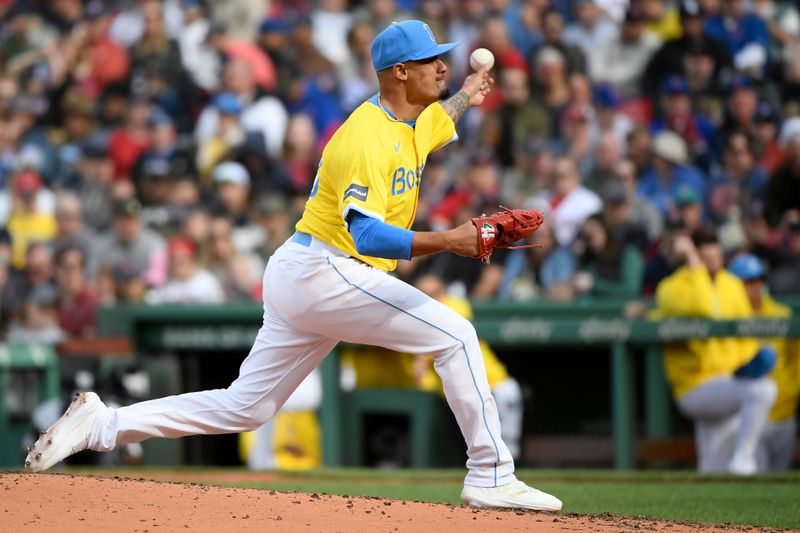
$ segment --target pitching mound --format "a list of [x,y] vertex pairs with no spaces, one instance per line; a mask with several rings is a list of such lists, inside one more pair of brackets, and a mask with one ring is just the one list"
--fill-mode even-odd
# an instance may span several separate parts
[[475,510],[464,507],[373,498],[363,498],[214,487],[199,485],[71,475],[0,473],[0,523],[4,531],[83,533],[87,531],[148,533],[183,531],[221,533],[229,531],[242,532],[412,532],[463,533],[467,531],[525,531],[548,532],[575,531],[602,532],[638,531],[700,532],[728,530],[737,528],[711,527],[643,519],[528,512]]

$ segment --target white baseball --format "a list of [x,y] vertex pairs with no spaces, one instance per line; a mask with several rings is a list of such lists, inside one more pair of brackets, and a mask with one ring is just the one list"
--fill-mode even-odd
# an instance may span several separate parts
[[479,48],[472,52],[469,60],[471,68],[476,71],[482,68],[491,69],[494,64],[495,60],[494,56],[491,51],[485,48]]

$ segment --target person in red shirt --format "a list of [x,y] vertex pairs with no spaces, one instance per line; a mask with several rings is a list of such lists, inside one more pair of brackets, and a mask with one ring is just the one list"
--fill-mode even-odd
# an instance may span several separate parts
[[58,317],[60,327],[72,338],[91,338],[94,334],[94,317],[97,304],[97,299],[87,283],[85,273],[86,259],[83,251],[78,246],[70,245],[58,250],[55,261],[56,265],[55,279],[58,296]]
[[125,125],[117,129],[111,134],[108,144],[108,153],[114,165],[114,181],[127,181],[131,179],[134,166],[140,158],[150,148],[150,129],[148,122],[151,112],[151,106],[145,101],[132,102],[129,109]]

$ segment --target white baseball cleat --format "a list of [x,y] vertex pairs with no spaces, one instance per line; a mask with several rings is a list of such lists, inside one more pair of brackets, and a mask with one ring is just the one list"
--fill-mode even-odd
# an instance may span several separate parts
[[66,458],[87,448],[93,423],[97,417],[107,409],[96,393],[90,392],[76,393],[73,400],[62,417],[57,421],[45,432],[40,433],[37,441],[29,447],[25,463],[26,470],[33,472],[41,472],[46,470]]
[[508,484],[496,487],[486,488],[465,485],[461,493],[461,500],[473,507],[508,508],[525,509],[545,511],[559,511],[562,507],[562,503],[558,498],[529,486],[518,479]]

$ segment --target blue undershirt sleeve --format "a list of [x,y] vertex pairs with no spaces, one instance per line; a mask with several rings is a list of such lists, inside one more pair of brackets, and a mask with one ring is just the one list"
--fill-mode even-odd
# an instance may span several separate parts
[[391,225],[353,210],[348,216],[349,224],[348,228],[359,254],[366,256],[393,259],[410,259],[414,232],[406,229]]

